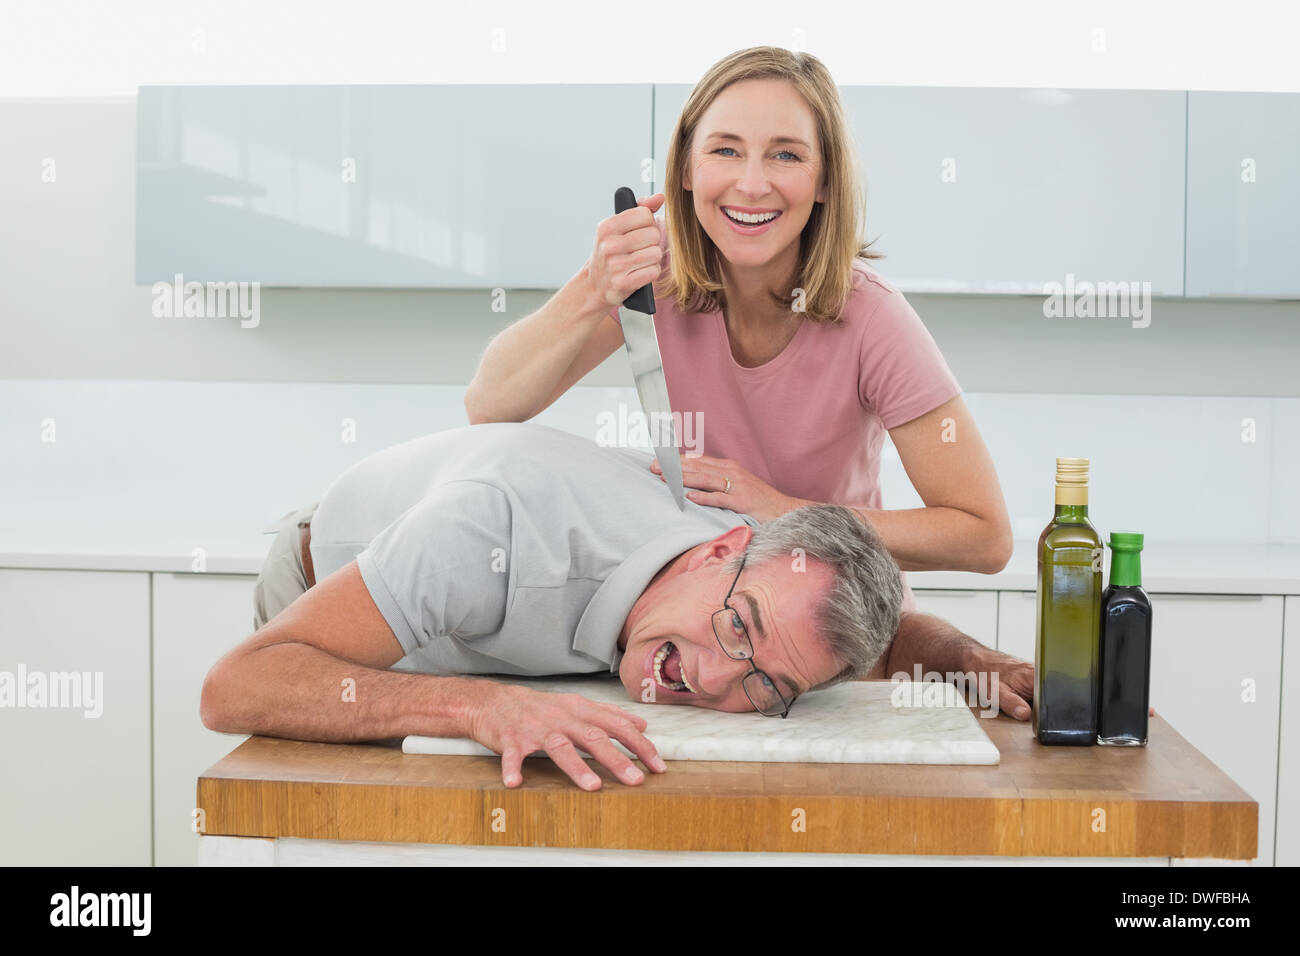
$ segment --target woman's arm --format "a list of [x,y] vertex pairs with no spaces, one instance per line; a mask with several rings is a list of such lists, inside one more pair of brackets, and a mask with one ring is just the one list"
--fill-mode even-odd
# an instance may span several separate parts
[[621,327],[608,314],[609,310],[593,289],[585,269],[563,286],[542,308],[498,333],[487,346],[477,371],[466,392],[464,402],[470,424],[504,421],[525,421],[540,413],[623,343]]
[[[889,431],[908,476],[925,504],[925,508],[896,510],[853,509],[876,529],[902,571],[963,570],[992,574],[1002,570],[1009,560],[1014,545],[1008,513],[993,463],[972,416],[960,395],[926,414]],[[791,508],[814,503],[793,498]]]
[[991,574],[1003,570],[1012,555],[1013,537],[1005,501],[991,456],[962,397],[957,396],[928,413],[889,431],[907,474],[926,507],[919,509],[895,510],[857,509],[880,534],[902,570],[965,570]]
[[623,344],[622,328],[610,313],[615,306],[661,274],[665,251],[661,244],[661,231],[653,215],[666,200],[660,192],[598,223],[592,254],[577,275],[570,279],[543,308],[508,327],[490,342],[464,398],[469,423],[527,420],[542,412],[569,388]]

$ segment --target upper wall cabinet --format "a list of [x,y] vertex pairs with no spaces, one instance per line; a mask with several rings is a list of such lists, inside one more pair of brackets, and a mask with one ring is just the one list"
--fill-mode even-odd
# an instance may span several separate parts
[[[1042,294],[1046,282],[1128,282],[1150,282],[1152,294],[1182,295],[1185,112],[1184,92],[932,88],[843,86],[840,92],[858,151],[867,197],[866,235],[885,256],[872,265],[903,290]],[[662,183],[668,142],[690,86],[655,85],[656,181]]]
[[666,167],[669,144],[682,110],[693,87],[688,84],[654,84],[653,132],[654,136],[654,179],[653,188],[655,192],[663,191],[666,178]]
[[1191,92],[1188,111],[1187,296],[1300,298],[1300,155],[1300,95],[1278,93]]
[[651,154],[650,85],[494,85],[146,87],[139,89],[136,280],[143,285],[182,274],[186,281],[257,281],[274,286],[477,288],[557,288],[576,273],[590,254],[597,222],[613,214],[613,193],[621,184],[646,193],[641,177]]

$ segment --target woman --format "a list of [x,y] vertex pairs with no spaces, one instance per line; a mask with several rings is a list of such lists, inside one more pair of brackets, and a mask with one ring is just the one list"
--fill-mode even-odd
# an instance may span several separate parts
[[[859,245],[861,194],[852,144],[834,83],[817,58],[766,46],[734,53],[711,69],[691,93],[670,142],[665,192],[599,224],[593,257],[548,306],[504,331],[490,344],[465,399],[471,421],[524,420],[535,416],[623,343],[616,306],[637,287],[658,278],[656,323],[674,410],[702,416],[704,457],[682,459],[691,500],[723,506],[766,520],[812,500],[854,505],[876,528],[903,570],[954,569],[993,573],[1004,567],[1011,551],[1010,526],[995,469],[956,382],[929,334],[902,295],[865,265],[878,255]],[[882,511],[878,478],[880,450],[886,429],[926,508]],[[747,232],[733,224],[725,209],[776,211],[772,224]],[[668,196],[666,230],[653,216]]]
[[[993,574],[1004,567],[1013,549],[1010,524],[993,463],[940,351],[905,297],[866,264],[875,254],[860,241],[865,211],[853,144],[833,80],[817,58],[769,46],[735,52],[711,68],[690,94],[670,141],[665,191],[599,223],[592,257],[546,306],[503,331],[490,343],[464,399],[470,421],[521,421],[534,417],[624,343],[616,309],[629,294],[655,281],[656,327],[673,409],[693,418],[704,455],[681,459],[690,500],[729,508],[765,521],[813,501],[848,505],[874,526],[902,570],[967,570]],[[885,430],[926,507],[883,511],[878,476]],[[905,575],[904,611],[916,609]],[[666,224],[653,216],[664,204]]]
[[[876,255],[860,243],[863,206],[853,148],[835,83],[816,56],[759,46],[720,60],[695,86],[672,133],[664,192],[598,224],[592,256],[543,309],[518,321],[492,340],[464,397],[470,421],[523,421],[537,415],[624,342],[616,307],[646,282],[655,282],[655,326],[673,410],[690,417],[703,456],[681,458],[688,498],[768,520],[814,501],[849,506],[873,525],[902,570],[1001,571],[1011,555],[1011,529],[996,471],[945,358],[903,295],[865,264]],[[1034,666],[978,645],[942,619],[919,613],[905,574],[903,611],[889,656],[869,675],[882,679],[920,664],[941,672],[997,672],[997,708],[1024,722],[1034,693]],[[881,511],[879,470],[886,430],[926,508],[902,511]],[[767,225],[739,226],[729,214],[768,221]],[[665,226],[653,216],[667,202]]]

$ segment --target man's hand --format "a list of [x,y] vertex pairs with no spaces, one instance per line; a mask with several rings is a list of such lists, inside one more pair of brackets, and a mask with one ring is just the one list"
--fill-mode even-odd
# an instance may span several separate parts
[[513,788],[522,784],[522,761],[531,753],[541,749],[584,790],[599,790],[601,781],[577,752],[580,747],[629,785],[640,785],[645,776],[613,743],[611,738],[618,740],[655,772],[664,772],[668,768],[652,743],[642,734],[647,722],[611,704],[592,701],[578,694],[543,692],[524,687],[477,680],[483,686],[471,705],[465,727],[472,738],[501,755],[504,785]]
[[[1020,720],[1026,720],[1030,718],[1035,684],[1035,671],[1032,663],[973,642],[973,646],[967,650],[969,665],[964,669],[978,674],[982,671],[990,673],[990,688],[992,673],[998,674],[999,711]],[[1154,706],[1149,706],[1149,716],[1155,717]]]
[[917,669],[925,672],[974,674],[978,688],[980,672],[990,674],[984,685],[992,690],[993,674],[997,675],[1000,711],[1018,720],[1029,720],[1035,685],[1033,664],[990,648],[961,631],[949,622],[932,614],[904,611],[900,616],[898,629],[886,655],[888,659],[882,667],[880,662],[869,677],[892,678],[895,674],[909,680]]
[[997,674],[998,702],[999,710],[1018,720],[1026,720],[1030,718],[1035,684],[1035,671],[1032,663],[998,651],[972,640],[966,650],[967,662],[964,671],[990,674],[987,685],[992,691],[993,675]]

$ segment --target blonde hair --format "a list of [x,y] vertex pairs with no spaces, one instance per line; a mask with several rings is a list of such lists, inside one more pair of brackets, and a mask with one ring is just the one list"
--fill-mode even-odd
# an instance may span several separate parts
[[[787,80],[801,95],[815,117],[827,202],[816,203],[802,232],[793,287],[802,289],[805,316],[816,321],[837,321],[852,289],[853,260],[881,258],[860,235],[867,208],[854,143],[845,120],[838,89],[824,65],[815,56],[772,46],[760,46],[734,52],[711,67],[693,89],[679,117],[668,147],[665,193],[666,224],[670,255],[668,274],[655,283],[655,295],[674,298],[679,309],[690,312],[714,312],[726,306],[716,247],[695,215],[676,214],[693,208],[690,193],[683,188],[685,169],[700,119],[720,93],[733,84],[747,79],[776,78]],[[780,307],[793,308],[793,288],[789,295],[778,289],[768,293]]]

